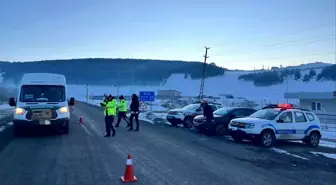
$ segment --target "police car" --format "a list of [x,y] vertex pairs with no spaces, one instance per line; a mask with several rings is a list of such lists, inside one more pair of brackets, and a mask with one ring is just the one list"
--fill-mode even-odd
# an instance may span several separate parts
[[318,147],[321,136],[321,127],[320,122],[317,116],[312,112],[308,110],[295,107],[291,104],[279,104],[277,105],[269,105],[254,113],[248,117],[244,118],[239,118],[231,120],[229,127],[230,134],[234,140],[238,141],[242,141],[244,139],[255,141],[259,143],[265,147],[271,147],[275,140],[301,140],[306,143],[313,147]]

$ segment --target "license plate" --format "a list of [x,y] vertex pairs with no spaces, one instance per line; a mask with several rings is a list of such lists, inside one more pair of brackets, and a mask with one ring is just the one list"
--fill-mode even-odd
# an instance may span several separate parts
[[43,120],[51,119],[52,118],[52,114],[51,110],[39,110],[37,111],[33,111],[32,115],[32,119],[34,120],[38,119]]
[[175,118],[172,116],[167,116],[168,120],[169,119]]
[[231,127],[232,130],[235,131],[239,129],[235,127]]
[[39,120],[40,125],[50,125],[51,124],[50,120]]

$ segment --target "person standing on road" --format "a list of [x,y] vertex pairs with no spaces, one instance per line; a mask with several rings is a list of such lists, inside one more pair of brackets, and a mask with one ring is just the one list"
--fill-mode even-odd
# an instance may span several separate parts
[[138,96],[136,94],[132,94],[132,101],[130,107],[131,112],[130,119],[130,126],[129,131],[133,130],[133,118],[135,118],[136,124],[136,129],[133,131],[139,131],[139,111],[140,113],[139,108],[139,103]]
[[213,113],[214,111],[211,106],[209,106],[207,102],[203,100],[201,102],[201,106],[203,109],[203,116],[204,116],[206,120],[206,124],[212,124],[213,117]]
[[118,105],[118,116],[117,125],[116,123],[115,127],[119,127],[119,125],[122,117],[127,123],[127,127],[126,128],[130,127],[130,124],[128,120],[127,119],[126,113],[127,111],[127,103],[124,97],[123,96],[122,94],[119,98],[120,101]]
[[110,137],[111,135],[111,129],[112,131],[112,137],[114,137],[116,133],[116,132],[115,128],[113,124],[114,120],[114,118],[116,115],[116,111],[117,103],[114,97],[111,96],[113,95],[109,95],[101,104],[101,105],[104,109],[105,122],[106,134],[104,137]]

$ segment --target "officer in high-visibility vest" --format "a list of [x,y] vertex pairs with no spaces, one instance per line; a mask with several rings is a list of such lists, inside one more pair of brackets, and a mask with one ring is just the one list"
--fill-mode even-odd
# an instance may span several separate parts
[[104,109],[105,122],[106,134],[104,137],[110,137],[111,135],[111,129],[112,131],[112,137],[115,136],[116,132],[115,128],[113,124],[114,118],[116,115],[117,102],[114,97],[111,96],[113,95],[109,95],[101,104],[101,105]]
[[126,113],[127,111],[127,102],[123,96],[122,94],[119,98],[120,102],[119,100],[118,109],[118,117],[117,124],[114,126],[118,127],[119,127],[119,125],[122,117],[126,122],[127,124],[127,128],[130,127],[130,124],[128,120],[127,119]]

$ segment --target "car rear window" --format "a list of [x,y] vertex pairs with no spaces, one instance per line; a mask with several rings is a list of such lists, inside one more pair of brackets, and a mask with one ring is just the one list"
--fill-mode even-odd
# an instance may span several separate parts
[[309,120],[310,121],[314,121],[315,119],[314,115],[310,113],[306,113],[306,115]]

